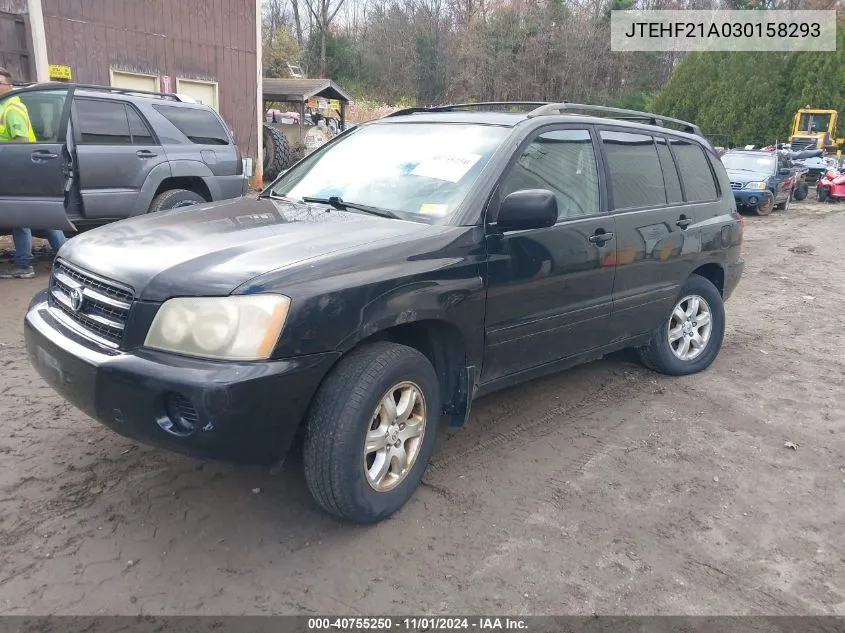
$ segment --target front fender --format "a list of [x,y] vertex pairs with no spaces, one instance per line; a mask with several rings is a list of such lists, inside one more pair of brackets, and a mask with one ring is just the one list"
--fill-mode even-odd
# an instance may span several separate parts
[[396,326],[424,321],[442,322],[454,326],[461,334],[467,349],[468,364],[481,365],[483,344],[485,299],[483,279],[479,276],[462,279],[413,282],[393,289],[371,300],[362,307],[358,326],[339,344],[344,353],[366,339],[380,332]]

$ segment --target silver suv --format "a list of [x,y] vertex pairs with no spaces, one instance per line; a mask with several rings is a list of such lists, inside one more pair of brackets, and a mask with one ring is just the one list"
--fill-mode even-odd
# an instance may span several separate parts
[[0,144],[0,228],[17,228],[76,230],[132,216],[205,202],[239,197],[245,193],[247,183],[242,157],[228,126],[214,110],[202,104],[183,102],[177,95],[124,90],[119,88],[59,83],[47,83],[28,86],[8,93],[3,100],[18,97],[27,107],[37,142]]

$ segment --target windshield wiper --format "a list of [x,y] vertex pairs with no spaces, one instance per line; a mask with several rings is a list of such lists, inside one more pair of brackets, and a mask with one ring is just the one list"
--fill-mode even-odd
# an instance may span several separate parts
[[327,204],[339,210],[355,209],[366,213],[394,219],[402,219],[397,214],[387,209],[353,202],[347,202],[338,196],[331,196],[327,198],[312,197],[306,196],[301,199],[309,203],[318,203]]
[[286,202],[297,203],[298,201],[288,196],[280,194],[270,191],[271,192],[259,194],[259,198],[268,198],[277,200],[281,200]]

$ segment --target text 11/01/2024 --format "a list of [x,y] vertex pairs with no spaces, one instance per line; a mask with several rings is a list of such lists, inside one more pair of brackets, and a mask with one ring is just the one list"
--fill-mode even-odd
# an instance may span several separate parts
[[309,631],[317,631],[321,630],[338,632],[353,631],[385,631],[389,630],[400,631],[468,630],[489,631],[501,630],[528,631],[525,619],[511,617],[438,617],[412,616],[414,617],[322,617],[308,618],[307,626]]

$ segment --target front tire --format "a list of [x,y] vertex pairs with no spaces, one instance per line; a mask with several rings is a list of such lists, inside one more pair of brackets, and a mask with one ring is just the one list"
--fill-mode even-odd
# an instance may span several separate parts
[[754,208],[758,216],[767,216],[773,211],[774,207],[774,198],[767,198],[766,202],[759,204]]
[[654,333],[648,345],[637,349],[641,360],[649,369],[670,375],[686,375],[703,371],[714,361],[720,350],[724,336],[725,326],[724,303],[721,294],[711,281],[693,273],[683,285],[676,302],[666,321]]
[[386,342],[378,342],[361,348],[340,361],[320,387],[307,417],[304,450],[305,479],[312,496],[324,510],[341,518],[361,524],[373,523],[388,517],[404,505],[418,486],[433,450],[441,409],[438,381],[433,367],[425,356],[413,348]]
[[824,202],[829,198],[828,192],[829,194],[827,187],[819,185],[817,187],[817,196],[819,202]]
[[795,188],[793,195],[793,198],[798,201],[801,201],[807,198],[808,194],[808,185],[804,182],[800,182]]
[[787,199],[783,202],[776,205],[777,210],[787,211],[789,208],[793,194],[791,189],[788,193]]

